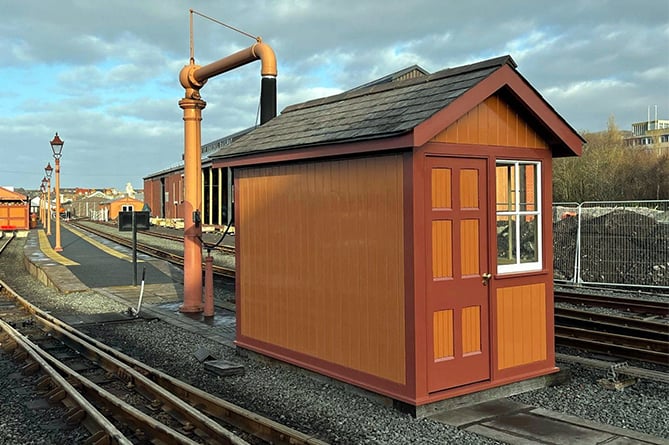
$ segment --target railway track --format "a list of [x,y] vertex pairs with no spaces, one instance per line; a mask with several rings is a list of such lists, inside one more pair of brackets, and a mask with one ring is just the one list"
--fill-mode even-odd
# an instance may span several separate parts
[[11,236],[8,236],[6,232],[5,234],[3,231],[1,238],[0,236],[0,254],[6,248],[15,237],[15,232],[11,232]]
[[[173,252],[169,252],[142,242],[137,241],[137,250],[148,255],[163,259],[179,266],[183,266],[183,256]],[[80,229],[110,240],[121,245],[131,248],[133,247],[132,240],[126,237],[110,233],[106,231],[97,229],[91,225],[79,223],[75,221],[71,221],[67,223]],[[231,279],[235,279],[235,272],[234,268],[213,264],[212,268],[215,276]],[[183,237],[171,237],[173,241],[183,242]],[[204,268],[204,262],[202,266]]]
[[[147,236],[183,243],[184,239],[183,235],[178,235],[156,230],[149,230],[147,231],[142,231],[142,234]],[[235,254],[235,249],[233,246],[223,245],[213,245],[216,243],[206,243],[211,249],[220,252],[224,254],[233,255]],[[92,225],[98,225],[116,228],[116,224],[98,221],[90,221],[91,225],[85,225],[86,229]]]
[[554,296],[555,302],[568,303],[579,305],[598,307],[605,307],[615,309],[622,311],[665,316],[669,316],[669,301],[662,301],[664,302],[617,297],[609,295],[599,295],[562,291],[555,291]]
[[82,423],[91,433],[90,444],[123,444],[148,443],[183,444],[242,444],[255,443],[327,445],[325,443],[211,395],[148,366],[101,343],[42,311],[17,294],[4,283],[0,281],[0,342],[4,351],[12,353],[15,359],[24,362],[21,370],[25,373],[43,372],[43,376],[38,381],[38,388],[50,402],[61,401],[68,409],[66,422],[72,425]]
[[664,365],[669,365],[669,324],[653,321],[595,313],[591,311],[570,309],[555,307],[555,331],[556,343],[560,345],[574,347],[617,357]]

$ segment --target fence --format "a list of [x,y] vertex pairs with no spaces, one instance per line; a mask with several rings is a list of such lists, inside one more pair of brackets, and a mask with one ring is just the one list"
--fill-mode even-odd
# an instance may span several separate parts
[[659,201],[629,201],[607,202],[557,203],[553,204],[554,270],[555,281],[576,284],[599,284],[645,288],[669,288],[669,200]]

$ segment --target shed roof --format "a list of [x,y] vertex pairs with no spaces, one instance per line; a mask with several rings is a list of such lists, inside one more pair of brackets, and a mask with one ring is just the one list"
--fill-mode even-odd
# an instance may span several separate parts
[[516,64],[509,55],[401,81],[373,83],[369,87],[353,89],[337,95],[289,106],[278,116],[210,156],[213,160],[268,153],[286,150],[335,144],[352,143],[391,138],[403,135],[402,142],[407,148],[421,146],[440,131],[491,95],[500,90],[510,92],[510,97],[527,111],[528,118],[537,125],[556,155],[580,154],[582,139],[516,70]]
[[0,201],[27,201],[28,197],[24,195],[0,186]]

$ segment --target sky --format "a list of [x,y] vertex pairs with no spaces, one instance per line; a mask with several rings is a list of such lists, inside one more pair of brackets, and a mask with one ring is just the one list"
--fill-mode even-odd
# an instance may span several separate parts
[[[178,164],[183,156],[183,112],[177,103],[185,95],[177,76],[190,57],[190,9],[217,21],[193,14],[193,47],[196,64],[206,65],[255,43],[252,38],[215,22],[228,24],[253,36],[259,36],[276,51],[278,67],[278,111],[293,104],[338,93],[415,64],[431,72],[509,54],[515,59],[519,71],[576,131],[605,130],[611,115],[620,129],[629,130],[632,123],[647,120],[649,106],[652,118],[669,119],[669,3],[665,0],[513,0],[497,1],[413,0],[409,2],[342,0],[155,0],[98,2],[87,0],[0,0],[0,80],[0,185],[31,190],[39,188],[47,162],[54,164],[49,143],[57,131],[64,143],[61,165],[61,187],[108,188],[126,189],[126,183],[142,190],[144,176]],[[202,143],[207,143],[257,124],[260,90],[260,62],[254,62],[210,79],[200,92],[207,104],[202,113]]]

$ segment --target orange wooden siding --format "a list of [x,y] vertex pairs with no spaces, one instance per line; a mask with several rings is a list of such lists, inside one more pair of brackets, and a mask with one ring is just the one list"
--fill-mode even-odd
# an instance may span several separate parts
[[452,239],[452,221],[448,220],[436,220],[432,222],[432,258],[433,278],[438,279],[453,278],[453,262]]
[[461,276],[467,276],[476,275],[480,274],[479,241],[479,221],[476,219],[461,219],[460,241],[461,249],[460,255],[461,259]]
[[544,282],[535,284],[509,287],[497,289],[496,297],[497,315],[498,370],[499,370],[543,360],[547,358],[546,305],[546,286]]
[[463,355],[468,355],[481,352],[481,339],[480,335],[481,331],[481,310],[480,306],[470,306],[462,309],[462,345]]
[[474,169],[462,169],[460,172],[460,209],[478,209],[480,206],[478,184],[479,183],[478,170]]
[[241,335],[399,383],[406,382],[403,227],[403,165],[401,156],[380,157],[241,169],[237,173],[238,276]]
[[434,168],[432,171],[432,183],[431,190],[432,208],[439,208],[450,209],[452,206],[451,181],[451,169],[445,168]]
[[0,203],[0,227],[5,227],[10,230],[18,229],[23,230],[29,228],[29,203]]
[[450,359],[454,359],[454,343],[453,310],[442,310],[433,312],[433,320],[434,340],[433,344],[435,361]]
[[432,139],[436,142],[445,142],[465,144],[489,145],[541,149],[548,149],[548,145],[524,119],[505,101],[499,95],[495,94],[478,105]]

